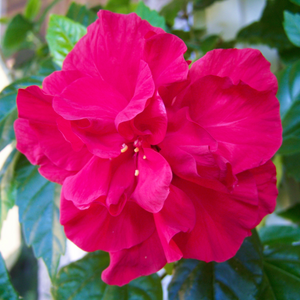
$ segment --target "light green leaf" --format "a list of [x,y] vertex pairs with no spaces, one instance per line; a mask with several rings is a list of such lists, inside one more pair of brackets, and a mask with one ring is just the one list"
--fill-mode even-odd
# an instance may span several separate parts
[[259,230],[259,234],[261,242],[265,245],[278,245],[285,244],[289,245],[295,242],[296,242],[300,241],[300,228],[298,227],[284,226],[280,226],[276,225],[278,226],[267,226],[263,227]]
[[15,139],[15,135],[13,127],[13,124],[17,117],[16,100],[18,89],[27,87],[31,85],[42,85],[42,78],[37,76],[33,76],[31,77],[26,77],[22,79],[16,81],[11,84],[4,89],[0,94],[0,150],[1,150]]
[[263,275],[261,253],[261,245],[258,236],[254,230],[253,235],[246,239],[235,257],[223,263],[206,263],[201,261],[189,259],[181,260],[175,269],[174,276],[169,286],[169,300],[185,300],[194,299],[217,300],[237,300],[241,299],[246,300],[254,300],[259,293],[259,285],[262,281]]
[[20,46],[25,40],[28,32],[33,29],[33,24],[22,16],[21,14],[17,14],[11,19],[5,32],[2,45],[4,50],[8,53],[18,50]]
[[139,2],[139,3],[135,11],[137,15],[141,17],[143,19],[148,21],[151,25],[155,27],[159,27],[165,30],[166,30],[166,25],[164,17],[160,16],[157,11],[154,10],[150,10],[150,8],[146,6],[143,2]]
[[[130,0],[109,0],[106,6],[105,5],[105,9],[114,12],[120,12],[120,8],[122,10],[128,8],[129,8],[130,2]],[[128,10],[127,13],[129,12]]]
[[3,259],[1,253],[0,256],[0,299],[3,300],[18,300],[19,298],[10,281],[8,273]]
[[159,277],[155,274],[145,277],[141,277],[122,287],[106,285],[101,279],[101,273],[109,264],[109,257],[108,253],[98,251],[93,253],[88,254],[84,258],[61,269],[57,276],[52,289],[52,294],[55,300],[80,300],[84,299],[95,300],[114,300],[162,300],[162,289]]
[[73,48],[80,38],[86,34],[86,29],[84,26],[65,17],[57,15],[51,15],[47,32],[46,38],[48,42],[51,54],[55,63],[56,63],[61,67],[64,60],[67,55]]
[[56,273],[60,257],[65,251],[65,237],[63,229],[59,222],[59,212],[60,192],[61,188],[57,184],[50,182],[40,175],[36,166],[31,165],[23,155],[16,163],[15,177],[17,188],[17,192],[16,203],[19,207],[19,217],[22,224],[25,240],[28,246],[32,246],[36,257],[41,257],[44,261],[48,269],[50,277],[53,279]]
[[70,6],[66,15],[69,19],[71,19],[76,22],[80,23],[86,27],[92,23],[97,19],[97,14],[88,9],[87,8],[85,5],[81,5],[74,2],[72,2]]
[[17,150],[13,150],[6,160],[0,172],[0,233],[1,231],[2,225],[5,220],[7,216],[8,211],[15,205],[16,191],[15,181],[13,180],[15,165],[18,158],[18,154]]
[[36,17],[40,10],[41,4],[41,0],[28,0],[25,8],[24,15],[28,20],[32,20]]
[[294,14],[290,13],[287,11],[285,11],[284,14],[284,29],[290,41],[295,45],[299,47],[300,47],[300,15],[298,14]]

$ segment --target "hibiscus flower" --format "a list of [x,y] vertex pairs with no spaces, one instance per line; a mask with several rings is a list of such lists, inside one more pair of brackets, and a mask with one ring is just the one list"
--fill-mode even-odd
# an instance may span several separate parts
[[103,250],[110,252],[111,264],[102,274],[103,280],[109,284],[122,285],[137,277],[154,273],[167,263],[185,257],[211,261],[223,261],[235,255],[243,240],[265,215],[273,210],[277,193],[274,167],[270,160],[282,142],[278,103],[276,98],[277,82],[269,69],[269,65],[259,52],[254,50],[219,50],[211,52],[193,65],[190,71],[183,55],[187,48],[179,38],[151,25],[134,14],[122,15],[102,10],[98,13],[99,19],[88,27],[88,31],[64,60],[62,71],[55,72],[44,80],[42,89],[34,86],[19,91],[17,99],[19,118],[15,123],[18,150],[26,155],[30,162],[39,166],[40,173],[50,180],[62,184],[61,205],[61,222],[68,238],[85,251]]

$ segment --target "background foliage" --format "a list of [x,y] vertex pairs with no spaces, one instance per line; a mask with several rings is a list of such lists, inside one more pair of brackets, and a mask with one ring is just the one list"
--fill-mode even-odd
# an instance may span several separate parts
[[[196,18],[196,13],[212,4],[217,0],[173,0],[158,13],[149,9],[143,2],[132,3],[128,0],[110,0],[105,7],[88,7],[72,2],[65,17],[51,14],[45,40],[40,31],[49,10],[60,0],[54,0],[44,11],[40,10],[42,0],[28,0],[24,12],[9,19],[3,17],[0,21],[8,24],[1,45],[1,52],[6,58],[13,57],[15,62],[12,71],[14,81],[0,93],[0,150],[11,143],[14,149],[15,141],[13,123],[17,116],[15,100],[18,88],[41,84],[44,77],[61,68],[64,59],[78,41],[86,32],[86,27],[96,20],[96,14],[99,9],[106,9],[120,13],[136,12],[139,16],[152,24],[178,36],[185,41],[188,47],[186,59],[196,60],[212,49],[261,44],[277,49],[280,60],[280,69],[276,75],[279,83],[278,98],[280,102],[283,128],[283,143],[273,160],[277,168],[279,195],[275,214],[290,221],[290,226],[268,226],[263,222],[250,238],[246,239],[235,257],[223,263],[206,263],[195,260],[183,260],[166,266],[166,272],[174,275],[168,287],[170,300],[185,299],[249,299],[300,300],[300,99],[300,0],[267,0],[262,16],[259,20],[241,29],[233,40],[225,41],[218,35],[207,35],[205,29],[194,28],[191,17]],[[35,256],[43,259],[47,267],[52,283],[52,297],[57,300],[70,299],[144,299],[162,300],[162,290],[161,279],[157,274],[140,278],[121,288],[107,285],[101,281],[100,274],[109,262],[108,254],[100,251],[86,255],[83,259],[70,264],[58,271],[59,257],[64,253],[66,239],[59,221],[59,187],[40,176],[36,167],[31,165],[24,156],[13,149],[0,172],[0,230],[9,210],[15,205],[18,205],[25,243],[32,248]],[[14,281],[14,287],[11,281],[3,260],[0,255],[0,299],[18,299],[18,292],[26,299],[35,299],[36,295],[26,296]],[[185,30],[174,29],[175,20],[186,21]],[[193,4],[193,11],[187,8]]]

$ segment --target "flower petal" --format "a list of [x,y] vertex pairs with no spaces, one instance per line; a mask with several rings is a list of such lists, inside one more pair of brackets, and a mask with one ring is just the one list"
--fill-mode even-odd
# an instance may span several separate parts
[[66,236],[78,246],[82,249],[89,252],[98,250],[109,251],[118,251],[133,247],[149,238],[153,233],[155,229],[153,218],[151,214],[142,209],[132,201],[127,203],[121,213],[117,216],[111,216],[106,207],[100,203],[94,202],[88,209],[80,210],[75,207],[72,201],[68,201],[62,195],[61,204],[61,223],[64,227]]
[[146,240],[142,243],[134,247],[117,252],[110,253],[110,259],[111,261],[109,267],[103,271],[102,276],[101,275],[102,280],[108,284],[121,286],[127,284],[132,280],[141,276],[146,276],[156,272],[162,268],[167,262],[157,233],[154,232],[151,237]]
[[[169,188],[172,178],[172,172],[170,167],[168,163],[160,154],[153,150],[149,148],[144,148],[138,156],[138,172],[139,170],[138,181],[135,190],[132,197],[141,207],[150,212],[155,213],[159,212],[162,208],[167,197],[169,193]],[[143,158],[145,155],[145,159]]]
[[216,49],[209,52],[204,56],[193,64],[190,71],[190,77],[194,83],[198,78],[209,75],[213,75],[221,77],[229,77],[235,85],[241,81],[253,88],[259,91],[272,91],[273,95],[275,95],[278,87],[275,75],[270,72],[270,64],[263,56],[259,50],[253,49]]
[[213,76],[208,76],[200,79],[191,86],[185,97],[190,100],[190,112],[191,118],[207,131],[218,143],[218,149],[215,153],[224,157],[231,163],[234,173],[238,173],[251,168],[256,167],[264,163],[272,157],[281,145],[282,138],[281,135],[282,131],[279,112],[279,103],[272,92],[259,92],[242,83],[235,85],[227,78],[220,78]]

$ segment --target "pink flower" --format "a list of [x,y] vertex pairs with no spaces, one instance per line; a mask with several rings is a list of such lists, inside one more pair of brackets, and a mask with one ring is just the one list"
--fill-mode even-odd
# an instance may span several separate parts
[[150,25],[134,14],[122,15],[100,10],[98,20],[89,27],[87,35],[80,40],[64,61],[62,71],[54,73],[44,80],[43,89],[33,86],[19,92],[17,100],[19,118],[15,123],[18,150],[25,154],[32,164],[40,165],[39,172],[47,178],[63,185],[61,199],[61,222],[69,239],[86,251],[104,250],[110,252],[111,264],[102,274],[102,279],[109,284],[123,285],[135,278],[156,272],[168,262],[176,261],[183,257],[211,261],[224,261],[235,254],[244,239],[266,214],[273,211],[277,194],[275,170],[270,159],[282,143],[278,101],[275,97],[277,86],[276,78],[270,73],[269,65],[258,51],[247,49],[216,50],[211,52],[194,64],[189,72],[183,56],[187,46],[178,38]]

